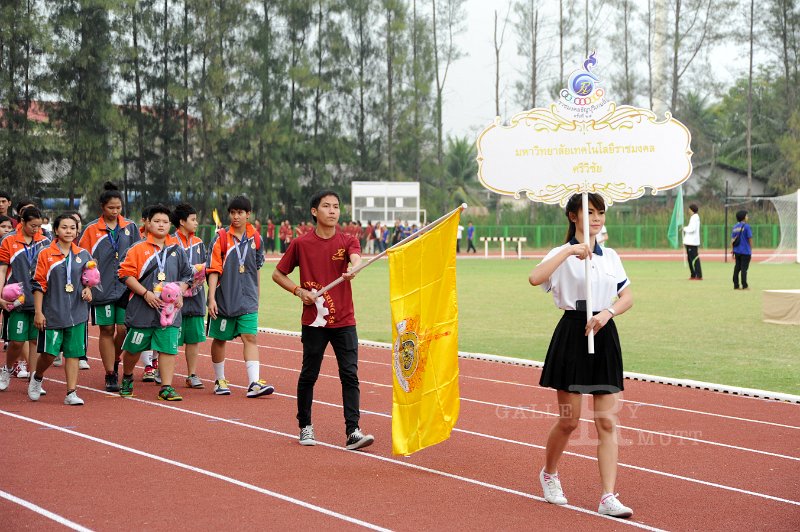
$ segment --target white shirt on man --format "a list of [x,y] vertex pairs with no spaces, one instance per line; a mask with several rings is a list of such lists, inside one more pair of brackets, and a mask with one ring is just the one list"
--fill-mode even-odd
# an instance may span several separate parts
[[700,246],[700,218],[698,213],[694,213],[690,218],[689,223],[683,230],[684,235],[683,240],[683,245],[694,246]]

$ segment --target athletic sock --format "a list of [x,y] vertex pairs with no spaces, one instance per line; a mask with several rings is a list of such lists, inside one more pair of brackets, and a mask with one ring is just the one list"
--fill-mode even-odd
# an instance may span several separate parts
[[246,366],[248,377],[250,383],[257,382],[259,379],[259,361],[246,361]]
[[123,374],[123,379],[132,380],[133,380],[133,374]]
[[43,375],[39,376],[36,375],[39,375],[35,372],[34,371],[33,378],[38,382],[42,382],[43,380]]
[[153,351],[151,350],[149,351],[143,351],[140,356],[140,360],[145,367],[150,366],[152,366],[153,356]]
[[220,381],[225,379],[224,367],[225,363],[223,360],[222,362],[216,363],[212,363],[216,377],[216,379]]

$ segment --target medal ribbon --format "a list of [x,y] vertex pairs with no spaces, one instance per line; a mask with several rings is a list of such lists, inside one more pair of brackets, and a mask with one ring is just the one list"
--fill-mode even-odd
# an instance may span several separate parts
[[[248,252],[248,247],[249,239],[243,238],[235,247],[237,253],[240,270],[244,267],[245,260]],[[244,248],[244,253],[241,253],[241,248]],[[246,234],[242,236],[246,236]]]
[[67,286],[72,286],[72,271],[71,266],[72,252],[71,245],[69,250],[66,256],[66,280]]
[[192,263],[193,255],[193,247],[191,243],[191,236],[187,237],[188,247],[183,247],[183,241],[182,237],[179,232],[175,232],[180,242],[185,251],[187,251],[189,264],[193,267],[193,261]]
[[164,273],[165,269],[166,257],[167,245],[165,244],[162,252],[160,254],[157,249],[155,254],[155,258],[157,262],[158,268],[159,273]]
[[109,237],[108,239],[111,245],[115,252],[115,256],[118,257],[119,255],[119,247],[120,229],[119,225],[114,229],[107,228],[109,233]]
[[25,253],[31,268],[35,266],[34,261],[36,242],[35,240],[32,240],[31,244],[29,245],[23,242],[24,246]]

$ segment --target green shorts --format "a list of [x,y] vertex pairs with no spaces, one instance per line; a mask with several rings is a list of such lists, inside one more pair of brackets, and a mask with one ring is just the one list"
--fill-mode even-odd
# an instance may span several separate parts
[[57,357],[62,351],[65,358],[79,358],[86,355],[86,323],[81,323],[70,327],[59,329],[46,329],[43,331],[39,331],[37,347],[39,353],[46,353]]
[[178,327],[171,326],[163,328],[129,328],[123,344],[122,349],[130,353],[134,354],[149,350],[156,351],[163,354],[176,355],[178,351],[178,339],[179,331]]
[[37,339],[39,331],[34,325],[34,313],[26,311],[13,311],[7,316],[6,325],[7,339],[10,341],[23,342]]
[[257,334],[258,330],[258,318],[257,313],[250,313],[235,317],[229,317],[218,315],[216,319],[210,319],[207,335],[212,338],[223,341],[229,341],[243,334]]
[[198,344],[206,341],[204,317],[200,316],[190,316],[182,318],[182,322],[179,331],[178,345],[182,346],[185,344]]
[[92,324],[97,326],[120,325],[124,325],[125,319],[125,308],[120,307],[111,302],[107,304],[99,305],[93,307],[92,318]]

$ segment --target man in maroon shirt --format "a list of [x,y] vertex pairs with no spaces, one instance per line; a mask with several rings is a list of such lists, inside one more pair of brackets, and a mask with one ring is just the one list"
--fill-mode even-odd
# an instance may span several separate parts
[[[347,439],[345,448],[352,450],[363,448],[373,443],[373,435],[364,434],[359,428],[360,410],[360,394],[358,376],[358,341],[350,281],[356,275],[350,271],[361,263],[361,251],[358,239],[337,230],[340,213],[340,198],[336,192],[326,190],[315,194],[310,203],[311,215],[317,226],[292,242],[276,267],[272,277],[277,284],[301,299],[303,303],[302,322],[303,361],[297,389],[298,419],[300,429],[300,444],[308,446],[316,444],[311,417],[314,385],[318,377],[326,347],[330,342],[336,355],[341,383]],[[342,276],[346,281],[315,298],[315,292]],[[298,265],[300,269],[300,285],[296,285],[288,276]]]

